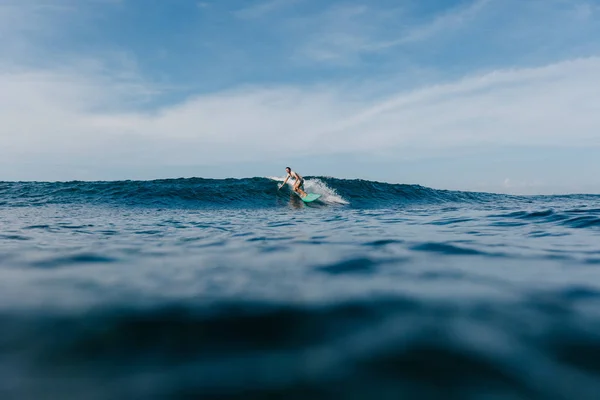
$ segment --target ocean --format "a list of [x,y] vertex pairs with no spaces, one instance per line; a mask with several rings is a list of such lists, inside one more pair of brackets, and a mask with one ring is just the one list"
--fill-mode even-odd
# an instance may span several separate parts
[[305,190],[323,195],[319,201],[306,205],[287,187],[277,191],[278,179],[264,178],[215,180],[198,178],[149,181],[41,183],[0,182],[0,399],[537,399],[600,399],[600,195],[520,196],[436,190],[428,187],[310,176]]

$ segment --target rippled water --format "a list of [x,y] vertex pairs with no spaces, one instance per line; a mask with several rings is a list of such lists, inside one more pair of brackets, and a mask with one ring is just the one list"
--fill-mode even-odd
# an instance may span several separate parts
[[[600,392],[600,196],[581,196],[521,198],[423,190],[422,197],[363,196],[323,179],[326,202],[307,206],[288,192],[276,193],[276,183],[262,181],[265,199],[245,206],[234,194],[217,204],[194,207],[194,198],[176,191],[179,201],[171,208],[163,195],[159,203],[137,184],[134,194],[107,188],[5,185],[0,191],[0,398],[115,399],[123,398],[366,399],[428,398],[525,399],[597,399]],[[202,194],[205,183],[182,182],[193,187]],[[65,196],[85,194],[85,200]]]

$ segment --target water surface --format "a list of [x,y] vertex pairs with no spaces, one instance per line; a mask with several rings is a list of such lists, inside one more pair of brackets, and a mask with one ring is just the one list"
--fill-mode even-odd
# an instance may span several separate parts
[[525,197],[443,191],[416,186],[321,178],[308,178],[306,190],[322,194],[322,200],[307,206],[286,188],[278,193],[276,180],[256,178],[240,180],[191,179],[133,182],[0,183],[0,397],[5,398],[117,399],[122,398],[238,398],[251,399],[364,398],[595,399],[600,391],[600,195]]

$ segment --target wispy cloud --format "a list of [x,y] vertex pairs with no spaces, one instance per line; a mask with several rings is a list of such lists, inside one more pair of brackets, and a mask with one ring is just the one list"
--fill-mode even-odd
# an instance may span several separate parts
[[34,35],[42,33],[47,33],[54,30],[54,21],[64,13],[72,10],[66,5],[44,5],[24,0],[23,4],[9,3],[0,4],[0,35],[2,35],[3,46],[5,46],[6,42],[13,43],[18,40],[23,41],[30,38]]
[[375,44],[372,49],[378,49],[402,44],[418,42],[436,35],[443,34],[450,30],[454,30],[459,28],[472,21],[492,0],[478,0],[465,6],[461,6],[436,16],[432,20],[420,25],[415,26],[410,29],[399,38],[386,43]]
[[251,19],[263,17],[271,13],[276,11],[293,5],[303,0],[266,0],[258,3],[241,9],[234,12],[234,15],[239,18],[246,19]]
[[586,21],[593,18],[598,16],[600,13],[600,5],[590,2],[585,2],[581,3],[576,3],[572,12],[576,18]]
[[[475,65],[504,57],[505,63],[514,62],[517,57],[530,60],[536,58],[541,62],[557,59],[577,50],[583,55],[593,54],[591,50],[599,47],[593,38],[600,33],[600,6],[587,0],[531,2],[512,0],[475,0],[452,7],[442,7],[433,12],[414,13],[403,5],[394,8],[382,7],[378,3],[343,5],[335,5],[325,9],[314,15],[290,19],[285,25],[293,27],[293,35],[298,38],[294,59],[305,64],[318,63],[340,66],[360,66],[362,62],[370,57],[380,57],[384,62],[416,59],[421,55],[436,55],[453,60],[458,54],[465,60],[473,59]],[[559,31],[554,26],[562,26]]]
[[364,5],[342,5],[328,8],[317,15],[292,19],[290,26],[296,29],[297,35],[302,35],[302,31],[306,31],[306,40],[298,47],[295,57],[299,60],[308,60],[308,62],[321,62],[339,65],[356,61],[356,57],[374,45],[372,35],[376,33],[372,26],[377,23],[381,16],[376,11]]
[[312,33],[308,36],[310,40],[301,47],[299,55],[313,61],[342,64],[354,61],[363,54],[385,51],[392,47],[423,41],[437,35],[443,35],[449,31],[458,29],[473,20],[486,6],[492,0],[477,0],[466,5],[462,5],[448,11],[434,15],[423,22],[417,23],[406,19],[406,10],[401,7],[393,9],[380,9],[363,5],[350,5],[334,6],[313,17],[314,22],[302,21]]

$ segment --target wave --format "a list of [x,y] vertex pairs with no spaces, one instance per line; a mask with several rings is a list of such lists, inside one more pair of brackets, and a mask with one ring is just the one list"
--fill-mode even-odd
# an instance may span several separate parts
[[[321,195],[320,201],[327,204],[336,205],[346,205],[350,204],[348,201],[338,194],[335,188],[329,187],[322,179],[316,178],[306,178],[305,180],[304,187],[305,191],[312,193],[316,193]],[[274,177],[270,177],[271,180],[278,182],[283,182],[285,178]],[[287,184],[290,191],[292,190],[293,184],[290,180]]]
[[[257,177],[240,179],[215,179],[193,178],[168,179],[148,181],[74,182],[0,182],[0,205],[18,207],[55,204],[95,204],[166,207],[203,208],[263,208],[287,206],[291,203],[301,205],[303,203],[292,193],[291,186],[278,191],[278,186],[283,179],[278,177],[264,178]],[[394,184],[356,179],[352,180],[327,177],[307,177],[304,188],[310,192],[321,194],[321,199],[313,205],[349,206],[355,208],[373,208],[403,206],[410,204],[476,203],[494,203],[516,199],[510,196],[497,194],[438,190],[418,185]],[[597,200],[600,196],[593,196]]]
[[[560,225],[573,228],[579,228],[596,227],[600,226],[600,209],[592,208],[582,209],[584,208],[576,208],[574,209],[560,210],[546,209],[538,211],[520,211],[503,214],[491,215],[490,217],[495,218],[526,221],[523,224],[527,222],[540,223],[547,223]],[[584,197],[590,197],[589,194]]]

